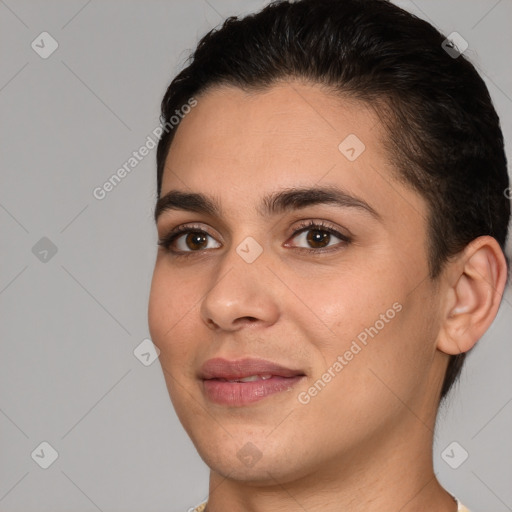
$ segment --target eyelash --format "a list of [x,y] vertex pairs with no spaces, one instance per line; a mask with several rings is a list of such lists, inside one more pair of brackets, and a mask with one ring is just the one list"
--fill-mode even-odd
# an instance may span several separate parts
[[[172,253],[174,257],[183,258],[189,257],[199,253],[204,253],[206,250],[186,251],[178,251],[170,248],[171,244],[182,235],[191,233],[204,234],[213,238],[210,234],[198,225],[185,225],[175,229],[158,241],[158,245],[164,248],[167,252]],[[300,223],[298,227],[293,233],[291,239],[302,233],[313,229],[327,232],[341,239],[340,245],[344,245],[350,243],[351,239],[347,236],[340,233],[335,229],[321,221],[319,222],[310,220]],[[310,249],[297,247],[298,252],[305,252],[310,254],[319,253],[332,252],[337,249],[330,248]]]

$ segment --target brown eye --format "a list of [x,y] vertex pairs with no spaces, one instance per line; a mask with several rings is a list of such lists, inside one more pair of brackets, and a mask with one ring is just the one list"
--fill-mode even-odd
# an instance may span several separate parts
[[203,252],[203,249],[208,249],[208,238],[214,240],[212,236],[202,229],[185,226],[173,231],[158,241],[158,244],[166,250],[177,255],[188,255],[195,252]]
[[331,233],[329,233],[323,230],[312,229],[307,232],[308,234],[306,238],[307,242],[311,245],[316,248],[322,248],[328,245],[329,241],[331,237]]
[[[346,236],[340,233],[332,227],[319,222],[310,221],[310,222],[303,224],[301,228],[294,233],[293,239],[298,239],[302,247],[298,247],[294,244],[297,249],[302,250],[321,253],[323,248],[328,248],[346,244],[350,242],[350,239]],[[336,244],[331,244],[334,238],[340,241]]]
[[[352,241],[348,236],[342,234],[332,227],[321,222],[310,221],[301,225],[299,229],[294,232],[292,239],[299,239],[299,243],[303,243],[302,247],[290,245],[300,251],[305,251],[312,254],[326,252],[330,252],[346,245]],[[193,256],[194,253],[201,254],[206,252],[205,249],[220,248],[221,244],[217,242],[217,245],[209,246],[209,238],[216,242],[214,237],[198,226],[182,226],[172,231],[158,241],[158,244],[175,257],[180,257]],[[340,242],[332,244],[332,243],[336,238]]]
[[201,232],[189,232],[186,236],[184,240],[185,245],[189,248],[193,250],[199,250],[205,248],[207,245],[207,237],[208,235]]

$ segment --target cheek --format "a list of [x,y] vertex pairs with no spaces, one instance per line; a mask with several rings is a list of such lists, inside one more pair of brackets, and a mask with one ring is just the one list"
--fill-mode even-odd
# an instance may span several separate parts
[[[328,328],[323,336],[310,336],[320,363],[316,370],[319,375],[337,361],[338,355],[343,357],[343,374],[349,373],[351,382],[368,387],[375,378],[368,369],[373,368],[377,374],[385,368],[386,378],[394,380],[399,371],[405,380],[412,376],[414,369],[418,367],[417,359],[425,360],[426,354],[424,349],[426,336],[422,314],[424,310],[424,299],[416,293],[410,294],[409,281],[402,271],[389,263],[384,273],[382,265],[378,271],[369,272],[367,267],[364,273],[354,268],[350,271],[340,272],[335,279],[322,281],[322,286],[301,291],[310,303],[314,312]],[[413,365],[409,364],[411,359],[415,360]]]
[[196,297],[186,293],[187,289],[182,280],[176,278],[174,274],[166,271],[163,265],[157,263],[155,268],[151,285],[148,308],[148,323],[152,341],[159,348],[164,359],[172,352],[173,356],[182,352],[187,343],[185,334],[187,321],[195,313],[198,306]]
[[[162,264],[157,264],[152,278],[148,309],[148,325],[152,341],[160,351],[159,359],[168,392],[174,407],[180,419],[184,418],[192,411],[199,414],[190,403],[189,397],[195,380],[194,371],[191,364],[194,347],[191,337],[192,329],[191,325],[192,317],[198,311],[193,307],[197,302],[197,297],[187,296],[184,292],[182,280],[176,277],[176,273],[168,272]],[[190,386],[189,390],[185,393],[183,389]]]
[[383,293],[374,304],[368,303],[366,309],[362,306],[360,312],[353,310],[358,316],[350,335],[342,341],[350,360],[345,369],[345,386],[354,391],[354,397],[361,397],[359,390],[366,390],[366,398],[377,408],[385,404],[390,407],[414,400],[427,383],[432,356],[435,349],[435,322],[431,321],[431,315],[428,296],[419,289],[409,294],[407,290],[390,286],[391,293]]
[[[380,316],[390,310],[385,319],[394,318],[396,313],[392,306],[403,296],[402,284],[398,275],[391,279],[391,273],[369,273],[366,268],[364,275],[360,270],[355,268],[341,271],[333,271],[334,277],[318,280],[308,280],[301,293],[311,305],[311,309],[316,315],[330,330],[335,340],[339,340],[340,346],[346,341],[355,337],[377,322],[381,323]],[[332,342],[335,349],[336,341]]]
[[172,324],[169,315],[172,311],[172,305],[173,295],[166,283],[158,262],[154,269],[149,298],[148,311],[148,323],[151,336],[153,342],[162,351],[163,340],[166,332]]

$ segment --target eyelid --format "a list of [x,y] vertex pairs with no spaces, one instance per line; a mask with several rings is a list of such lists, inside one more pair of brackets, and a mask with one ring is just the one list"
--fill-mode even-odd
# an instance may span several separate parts
[[179,225],[167,232],[161,237],[159,237],[158,244],[160,246],[172,253],[179,255],[185,253],[204,252],[206,251],[175,251],[169,248],[171,244],[175,242],[179,237],[185,234],[192,232],[197,232],[204,233],[210,237],[215,239],[215,236],[210,233],[202,224],[195,223],[191,224],[186,223]]
[[300,225],[293,228],[293,232],[290,238],[292,240],[309,231],[317,230],[326,232],[339,239],[339,242],[320,248],[314,248],[302,247],[285,242],[284,246],[293,248],[296,251],[302,254],[321,257],[328,254],[337,253],[343,249],[352,242],[352,236],[346,235],[341,232],[342,230],[327,222],[322,220],[309,220],[307,221],[302,221]]
[[184,232],[193,231],[203,231],[212,236],[209,232],[207,227],[201,223],[184,223],[179,225],[169,230],[162,230],[166,232],[165,233],[164,237],[170,236],[174,234],[180,234]]
[[300,234],[307,231],[316,229],[321,231],[325,231],[330,233],[345,241],[351,241],[353,235],[345,234],[341,231],[347,231],[340,228],[330,222],[319,219],[307,219],[309,220],[300,221],[299,226],[295,225],[292,229],[291,237],[294,238]]

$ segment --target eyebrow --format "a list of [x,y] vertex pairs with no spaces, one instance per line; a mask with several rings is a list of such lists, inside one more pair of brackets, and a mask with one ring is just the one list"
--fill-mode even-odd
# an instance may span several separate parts
[[[367,202],[351,195],[336,187],[330,186],[328,187],[298,188],[288,188],[271,193],[263,197],[257,211],[261,216],[271,216],[281,214],[287,211],[297,210],[313,205],[324,204],[347,208],[354,208],[368,213],[380,221],[381,217]],[[171,190],[157,200],[154,213],[155,223],[164,212],[171,210],[179,210],[200,213],[215,217],[222,217],[222,211],[219,203],[213,198],[200,193],[192,193],[176,190]]]

